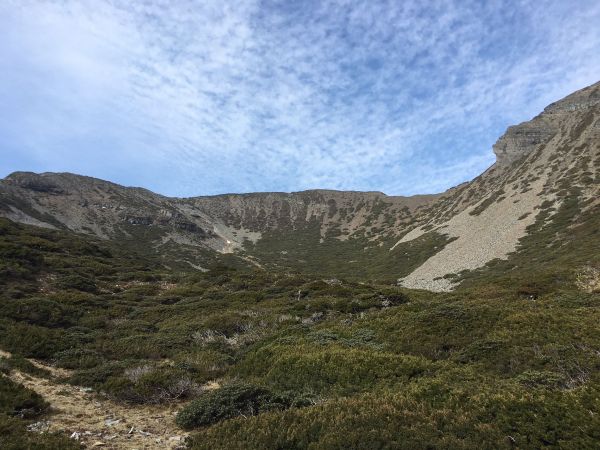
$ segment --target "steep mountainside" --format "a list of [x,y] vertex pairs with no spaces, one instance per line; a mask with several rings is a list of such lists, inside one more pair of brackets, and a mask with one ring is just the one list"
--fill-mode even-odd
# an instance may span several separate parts
[[[509,128],[493,147],[498,161],[480,176],[441,195],[394,197],[376,192],[346,192],[319,190],[291,193],[235,194],[181,199],[165,197],[140,188],[128,188],[104,181],[70,174],[13,173],[0,182],[0,215],[17,222],[84,233],[161,256],[165,265],[202,268],[228,254],[230,262],[345,277],[399,279],[406,287],[448,290],[474,270],[481,270],[497,260],[512,260],[529,246],[547,247],[559,243],[583,222],[590,226],[598,222],[600,126],[600,82],[549,106],[531,121]],[[553,252],[572,251],[562,246]]]
[[[447,290],[453,285],[447,275],[477,268],[496,258],[504,259],[520,247],[521,238],[557,223],[558,212],[569,208],[568,217],[561,217],[564,226],[555,232],[555,240],[559,240],[569,234],[568,230],[584,220],[598,223],[600,198],[600,82],[549,106],[539,115],[530,121],[510,127],[494,146],[497,162],[483,174],[471,182],[449,191],[432,204],[417,217],[418,226],[400,240],[398,245],[410,242],[427,232],[441,233],[454,240],[402,281],[408,287]],[[577,209],[572,206],[573,202],[577,202]]]

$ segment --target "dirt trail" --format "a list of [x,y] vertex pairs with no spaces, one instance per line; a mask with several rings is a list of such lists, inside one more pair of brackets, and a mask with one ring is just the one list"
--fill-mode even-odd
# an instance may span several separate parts
[[[100,398],[82,388],[60,383],[56,381],[33,376],[13,370],[10,376],[14,381],[20,383],[42,395],[52,406],[52,412],[30,428],[36,431],[62,431],[83,444],[87,448],[112,449],[171,449],[182,448],[186,433],[179,429],[174,422],[176,406],[143,406],[131,407]],[[30,360],[34,365],[48,370],[56,377],[68,376],[68,371],[51,367],[38,361]],[[8,357],[8,353],[0,351],[1,356]]]

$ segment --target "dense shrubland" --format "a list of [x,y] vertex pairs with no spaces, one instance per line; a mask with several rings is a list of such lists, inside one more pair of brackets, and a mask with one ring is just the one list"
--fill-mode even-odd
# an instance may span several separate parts
[[[391,284],[361,283],[293,273],[241,270],[216,265],[209,273],[181,273],[167,270],[157,261],[59,231],[43,230],[0,220],[0,347],[15,355],[2,363],[2,370],[38,371],[23,358],[36,358],[74,371],[64,382],[91,387],[97,394],[133,404],[175,402],[181,405],[177,421],[183,428],[195,430],[189,443],[191,448],[485,448],[594,447],[600,438],[600,335],[600,292],[579,287],[583,273],[595,273],[599,260],[588,247],[583,259],[559,255],[564,264],[553,265],[542,250],[535,256],[534,247],[542,241],[524,242],[526,255],[540,260],[531,270],[502,270],[492,264],[481,273],[482,282],[468,276],[465,288],[453,293],[437,294],[401,289]],[[5,383],[0,389],[0,433],[6,441],[24,435],[31,410],[37,417],[46,413],[47,404],[28,391]],[[47,441],[36,448],[69,448],[58,437],[28,434],[26,439]],[[594,231],[581,224],[582,240]],[[2,448],[19,448],[3,443]]]

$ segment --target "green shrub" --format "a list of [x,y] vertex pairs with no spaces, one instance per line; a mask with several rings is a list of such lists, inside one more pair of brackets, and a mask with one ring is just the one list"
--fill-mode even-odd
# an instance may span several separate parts
[[75,371],[67,381],[71,384],[100,389],[104,383],[112,377],[117,377],[121,375],[129,363],[125,361],[110,361],[92,368],[80,369]]
[[16,383],[3,375],[0,379],[0,415],[5,414],[11,416],[23,418],[33,418],[38,416],[48,410],[49,405],[39,394]]
[[545,371],[527,370],[516,377],[516,381],[526,386],[534,388],[538,387],[551,388],[558,388],[564,386],[567,380],[563,374],[550,371]]
[[71,289],[78,290],[84,292],[88,292],[93,293],[97,291],[96,283],[92,279],[75,274],[66,276],[60,279],[57,284],[59,288],[66,289]]
[[19,355],[14,355],[9,358],[0,357],[0,372],[8,374],[13,370],[17,370],[24,373],[42,377],[50,378],[51,374],[48,370],[39,367],[33,364],[28,360]]
[[176,367],[186,371],[192,375],[196,381],[204,383],[223,376],[231,365],[235,363],[234,359],[231,355],[211,349],[205,348],[190,352],[187,351],[179,356],[181,358],[175,365]]
[[[250,376],[260,379],[281,390],[307,391],[330,395],[334,394],[345,395],[366,390],[381,383],[386,384],[405,383],[414,378],[435,370],[435,365],[424,358],[408,355],[400,355],[364,347],[364,336],[359,331],[353,343],[351,338],[347,339],[348,346],[332,345],[321,346],[309,345],[283,345],[279,343],[273,343],[249,353],[245,359],[236,367],[239,375]],[[367,331],[366,342],[370,342],[371,337]],[[360,342],[363,346],[356,346]]]
[[152,403],[162,403],[194,397],[200,392],[200,385],[194,381],[191,375],[185,371],[175,367],[153,367],[149,365],[142,365],[127,368],[122,375],[108,378],[101,388],[106,393],[119,400],[137,404]]
[[248,326],[249,318],[235,312],[227,312],[217,315],[211,316],[204,321],[204,327],[210,330],[213,330],[227,337],[230,337],[237,333],[244,332]]
[[14,353],[19,353],[24,356],[41,359],[51,359],[54,354],[65,349],[70,347],[73,343],[63,329],[53,329],[39,326],[31,325],[21,322],[6,324],[5,326],[0,325],[0,347]]
[[216,423],[223,420],[239,416],[252,416],[267,411],[287,408],[293,404],[293,398],[283,395],[277,395],[265,388],[248,384],[238,383],[225,386],[213,391],[206,392],[199,398],[191,402],[177,414],[176,423],[184,429],[191,429]]
[[383,345],[377,342],[374,330],[362,328],[353,330],[350,334],[342,335],[333,330],[325,329],[320,329],[309,333],[307,337],[310,341],[320,345],[338,344],[347,347],[367,347],[379,350],[383,348]]
[[16,321],[25,322],[30,324],[52,328],[70,325],[69,315],[63,306],[54,301],[43,298],[33,298],[14,299],[8,302],[4,302],[0,304],[0,311],[4,317],[12,319]]
[[54,361],[58,366],[69,369],[79,369],[94,368],[100,365],[105,361],[101,354],[97,351],[83,348],[70,348],[66,350],[58,352],[53,357]]

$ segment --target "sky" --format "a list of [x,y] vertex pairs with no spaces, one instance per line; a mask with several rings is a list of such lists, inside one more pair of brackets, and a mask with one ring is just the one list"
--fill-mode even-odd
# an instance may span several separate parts
[[496,161],[491,147],[507,126],[531,119],[550,103],[600,79],[600,8],[599,0],[431,0],[302,0],[145,0],[1,0],[0,5],[0,178],[14,171],[73,172],[132,186],[143,186],[161,194],[180,197],[234,192],[293,191],[316,188],[379,191],[396,196],[439,192],[475,177]]

